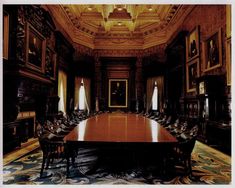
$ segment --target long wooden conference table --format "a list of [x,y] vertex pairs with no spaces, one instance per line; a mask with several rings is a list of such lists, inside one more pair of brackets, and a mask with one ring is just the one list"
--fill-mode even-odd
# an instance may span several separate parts
[[152,145],[162,145],[167,146],[171,146],[177,143],[177,139],[173,136],[163,127],[155,121],[143,116],[139,114],[123,113],[105,113],[91,117],[88,119],[81,121],[69,134],[64,137],[64,141],[66,145],[67,157],[67,176],[69,175],[69,171],[71,152],[74,148],[78,148],[87,145],[94,145],[98,144],[103,146],[107,145],[112,146],[119,144],[126,145],[134,144],[136,146],[143,144]]

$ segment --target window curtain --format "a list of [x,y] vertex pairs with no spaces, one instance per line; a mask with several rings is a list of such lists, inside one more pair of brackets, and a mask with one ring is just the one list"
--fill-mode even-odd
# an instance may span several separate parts
[[85,103],[86,109],[88,112],[89,114],[90,110],[90,79],[85,79],[87,78],[83,79],[84,83],[85,93]]
[[146,94],[146,112],[147,112],[152,109],[152,101],[154,86],[155,81],[156,81],[158,90],[158,108],[161,112],[163,108],[164,98],[164,80],[163,76],[158,76],[160,77],[155,77],[149,78],[147,79]]
[[154,85],[154,87],[152,99],[152,110],[158,110],[158,93],[157,82],[155,82]]
[[79,90],[79,110],[85,110],[85,109],[86,103],[85,105],[86,101],[85,93],[84,82],[82,78],[81,84]]
[[90,79],[78,77],[75,77],[75,86],[74,101],[75,99],[74,104],[75,104],[74,108],[76,109],[79,109],[79,91],[81,86],[81,82],[83,78],[84,87],[85,91],[85,98],[80,100],[85,100],[85,110],[87,110],[89,114],[90,110]]
[[59,101],[58,110],[63,112],[66,113],[66,107],[67,91],[67,76],[65,72],[61,70],[59,70],[58,75],[58,95],[60,99]]
[[80,77],[75,77],[75,86],[74,101],[74,106],[75,104],[74,109],[77,110],[79,109],[79,91],[81,83],[82,78]]

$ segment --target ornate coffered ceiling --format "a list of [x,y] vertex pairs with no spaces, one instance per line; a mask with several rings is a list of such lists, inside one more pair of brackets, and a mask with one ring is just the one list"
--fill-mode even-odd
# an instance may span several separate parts
[[50,11],[56,21],[71,39],[72,41],[89,47],[93,49],[144,49],[159,44],[165,43],[178,27],[185,17],[193,7],[192,5],[165,5],[161,4],[147,5],[137,5],[125,4],[110,5],[112,4],[104,5],[100,4],[74,5],[68,5],[64,4],[62,5],[47,5],[48,10]]

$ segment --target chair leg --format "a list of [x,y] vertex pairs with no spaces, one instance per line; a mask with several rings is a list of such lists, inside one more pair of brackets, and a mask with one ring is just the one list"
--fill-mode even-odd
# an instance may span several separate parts
[[187,158],[183,161],[184,165],[185,169],[184,167],[185,171],[185,174],[188,175],[190,176],[188,177],[192,177],[192,169],[191,162],[191,158],[189,158],[191,157]]
[[72,156],[72,166],[75,166],[75,156]]
[[47,156],[47,160],[46,169],[48,169],[51,158],[50,156]]
[[52,157],[51,160],[51,164],[55,163],[54,162],[54,157]]
[[67,162],[66,171],[67,175],[66,175],[68,179],[70,173],[69,170],[70,160],[69,162],[70,159],[68,155],[66,156]]
[[189,175],[190,179],[193,175],[192,174],[191,158],[189,156],[188,163]]
[[40,178],[42,178],[44,168],[45,164],[45,156],[43,156],[43,159],[40,173]]
[[182,161],[182,163],[184,167],[184,171],[185,175],[188,175],[189,166],[188,159],[187,158],[183,158]]

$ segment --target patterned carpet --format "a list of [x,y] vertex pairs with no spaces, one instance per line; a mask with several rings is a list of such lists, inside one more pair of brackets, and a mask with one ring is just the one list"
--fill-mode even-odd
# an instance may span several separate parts
[[72,167],[70,177],[66,179],[66,168],[65,161],[57,164],[51,168],[44,171],[44,178],[40,178],[39,175],[41,167],[42,157],[42,153],[40,149],[38,149],[4,166],[3,167],[3,184],[25,184],[29,185],[52,184],[67,184],[80,185],[91,184],[95,185],[104,184],[119,184],[123,185],[128,184],[136,185],[145,184],[231,184],[231,159],[230,157],[197,141],[192,154],[192,162],[193,176],[191,178],[183,173],[183,168],[180,166],[171,169],[167,177],[159,174],[158,166],[149,163],[143,168],[139,166],[127,166],[130,161],[123,166],[127,168],[118,168],[118,171],[109,171],[114,168],[108,168],[108,166],[106,165],[115,164],[115,161],[106,159],[105,163],[98,166],[97,170],[92,173],[87,173],[92,166],[96,163],[97,157],[96,155],[97,149],[86,149],[84,148],[79,151],[79,156],[76,160],[77,167]]

